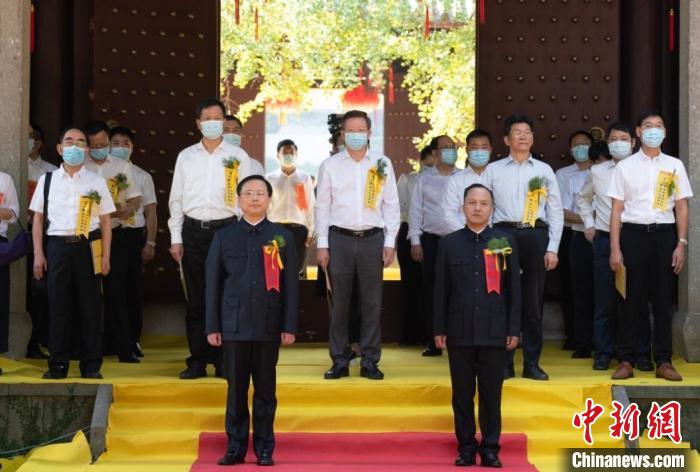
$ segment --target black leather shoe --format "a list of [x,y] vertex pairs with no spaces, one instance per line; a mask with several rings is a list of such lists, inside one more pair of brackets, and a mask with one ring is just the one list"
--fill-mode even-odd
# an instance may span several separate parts
[[50,368],[48,371],[43,374],[42,378],[45,379],[57,380],[58,379],[63,379],[67,377],[67,370],[63,369]]
[[590,351],[580,350],[576,350],[572,353],[571,358],[576,359],[587,359],[592,357]]
[[88,372],[81,374],[81,377],[87,379],[103,379],[103,378],[102,374],[98,371],[93,371],[95,372]]
[[119,356],[119,359],[118,357],[120,363],[131,363],[133,364],[142,362],[140,360],[140,359],[133,354],[126,354],[128,355]]
[[28,359],[34,359],[45,360],[49,358],[49,356],[44,353],[40,348],[39,346],[32,346],[27,348],[27,352],[25,356]]
[[529,367],[525,367],[523,370],[523,378],[527,378],[535,380],[549,380],[548,374],[542,370],[540,366],[536,365]]
[[227,453],[218,460],[217,464],[221,466],[227,466],[244,463],[244,457],[238,454],[232,453]]
[[502,464],[497,454],[492,452],[480,454],[481,458],[481,466],[484,467],[501,468]]
[[349,377],[349,370],[348,366],[342,367],[334,363],[331,368],[324,373],[324,379],[339,379],[343,377]]
[[136,342],[134,346],[134,356],[138,357],[139,358],[143,358],[144,356],[144,354],[141,348],[140,343],[141,342]]
[[593,370],[597,370],[601,371],[608,370],[610,362],[610,359],[606,357],[598,357],[594,359],[593,366]]
[[274,465],[274,461],[272,457],[271,453],[267,452],[268,451],[265,451],[261,452],[257,459],[257,465],[260,466],[270,466]]
[[381,380],[384,378],[384,374],[378,368],[375,364],[370,364],[361,367],[360,374],[363,377],[373,380]]
[[635,361],[635,365],[634,366],[637,370],[646,372],[650,372],[655,370],[653,364],[649,359],[645,358],[640,358]]
[[455,466],[465,467],[475,465],[476,463],[474,454],[468,453],[460,453],[457,457],[454,462]]
[[207,373],[204,368],[192,367],[188,367],[179,374],[179,378],[185,380],[190,380],[200,378],[207,377]]
[[514,366],[506,366],[504,372],[504,380],[512,378],[516,377],[515,376]]
[[425,357],[431,357],[442,356],[443,353],[441,349],[440,349],[430,347],[426,349],[422,352],[422,356]]

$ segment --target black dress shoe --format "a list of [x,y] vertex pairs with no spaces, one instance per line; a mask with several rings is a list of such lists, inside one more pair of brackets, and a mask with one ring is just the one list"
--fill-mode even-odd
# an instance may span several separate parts
[[93,371],[95,372],[88,372],[81,374],[81,377],[87,379],[103,379],[103,378],[102,374],[98,371]]
[[540,366],[536,365],[532,366],[523,368],[523,378],[527,378],[535,380],[549,380],[548,374],[542,370]]
[[200,378],[207,377],[206,369],[198,367],[188,367],[179,374],[179,378],[185,380],[190,380]]
[[594,359],[593,366],[593,370],[599,370],[601,371],[608,370],[610,362],[610,358],[606,357],[597,357]]
[[369,364],[361,367],[360,375],[369,379],[374,380],[381,380],[384,378],[384,374],[378,368],[375,364]]
[[274,461],[272,457],[271,453],[267,452],[268,451],[265,451],[261,452],[257,459],[257,465],[260,466],[270,466],[274,465]]
[[571,358],[576,359],[587,359],[592,357],[590,351],[580,350],[576,350],[572,353]]
[[442,356],[443,353],[441,349],[440,349],[430,347],[426,349],[422,352],[422,356],[425,357],[431,357]]
[[27,348],[27,352],[25,356],[28,359],[34,359],[45,360],[49,358],[49,356],[44,353],[40,348],[38,345],[36,346],[32,346]]
[[646,372],[650,372],[655,370],[653,364],[649,359],[645,358],[640,358],[635,361],[635,365],[634,366],[637,370]]
[[44,373],[42,377],[44,379],[48,379],[52,380],[63,379],[67,377],[67,370],[63,369],[50,369]]
[[504,372],[504,380],[507,379],[514,378],[515,376],[514,366],[506,366]]
[[144,354],[142,350],[139,342],[136,342],[134,346],[134,356],[138,357],[139,358],[143,358],[144,356]]
[[238,454],[234,453],[228,453],[228,452],[218,460],[217,464],[221,466],[226,466],[244,463],[244,457]]
[[465,467],[475,465],[476,463],[474,454],[468,453],[460,453],[457,457],[454,462],[455,466]]
[[140,360],[140,359],[133,354],[126,354],[128,355],[123,355],[118,357],[120,363],[131,363],[133,364],[142,362]]
[[324,379],[339,379],[343,377],[349,377],[349,370],[348,366],[341,367],[340,365],[334,364],[331,368],[324,373]]
[[480,454],[481,458],[481,466],[486,467],[501,468],[502,464],[497,454],[492,452]]

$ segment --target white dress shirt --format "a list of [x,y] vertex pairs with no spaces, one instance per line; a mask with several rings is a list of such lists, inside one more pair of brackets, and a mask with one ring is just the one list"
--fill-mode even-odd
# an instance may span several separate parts
[[[590,172],[588,169],[580,169],[576,163],[572,165],[560,169],[555,173],[561,194],[561,200],[563,209],[570,211],[576,214],[580,215],[580,210],[576,202],[576,200]],[[583,223],[567,223],[564,219],[564,225],[570,227],[575,231],[582,232],[586,229]]]
[[[119,192],[117,201],[113,202],[117,206],[124,206],[127,200],[141,196],[141,191],[134,178],[131,164],[127,161],[108,155],[105,159],[102,164],[97,164],[91,159],[86,158],[84,167],[88,170],[95,173],[101,177],[107,182],[120,173],[125,175],[127,180],[128,186],[125,190]],[[114,217],[111,220],[112,229],[119,227],[125,221]]]
[[155,191],[154,184],[152,177],[148,172],[132,163],[131,167],[133,178],[141,193],[141,203],[134,215],[134,224],[122,223],[123,226],[133,228],[143,228],[146,224],[144,213],[144,207],[153,204],[157,204],[157,199]]
[[[49,225],[46,233],[51,236],[75,236],[80,198],[93,191],[97,191],[102,199],[97,210],[92,212],[90,220],[90,232],[99,228],[99,216],[110,214],[116,210],[105,180],[95,173],[88,170],[84,166],[71,177],[62,166],[53,173],[49,191],[48,200],[49,205],[48,214]],[[44,214],[44,184],[45,176],[41,176],[29,208],[36,213]]]
[[19,206],[16,189],[12,177],[8,174],[0,171],[0,208],[7,209],[14,211],[15,216],[8,220],[0,220],[0,236],[7,238],[8,224],[16,221],[20,211]]
[[[571,211],[572,204],[570,194],[567,201],[566,189],[568,188],[569,177],[578,169],[576,163],[573,163],[557,170],[555,174],[560,191],[561,192],[562,204],[563,209],[567,209]],[[572,224],[564,220],[564,227],[571,228]]]
[[[648,157],[641,150],[617,164],[615,169],[607,192],[607,196],[624,202],[624,209],[621,216],[621,221],[636,224],[666,224],[675,222],[674,209],[676,200],[693,197],[693,195],[685,168],[680,160],[662,153],[654,158]],[[668,207],[664,210],[653,209],[653,204],[658,176],[661,171],[675,173],[676,181],[676,188],[671,198],[668,199]]]
[[424,167],[418,172],[412,172],[407,174],[403,174],[398,178],[397,189],[399,197],[400,207],[400,219],[401,223],[409,223],[409,212],[411,199],[418,177],[430,167]]
[[56,166],[44,160],[40,157],[35,160],[28,158],[28,180],[36,183],[43,174],[57,170]]
[[222,140],[221,144],[211,153],[207,151],[201,141],[182,150],[177,157],[169,199],[170,218],[168,222],[172,244],[182,243],[182,228],[185,216],[204,221],[219,220],[241,215],[240,207],[228,207],[225,202],[225,192],[226,188],[224,160],[233,158],[239,160],[238,181],[250,175],[264,175],[262,165],[251,157],[240,147],[231,145]]
[[521,222],[527,198],[529,181],[535,177],[545,177],[547,194],[547,199],[540,199],[537,218],[545,221],[548,225],[549,241],[547,251],[557,253],[563,228],[563,212],[558,185],[552,168],[547,164],[530,156],[526,162],[518,163],[510,155],[503,159],[490,163],[485,170],[482,182],[485,186],[491,189],[494,195],[495,208],[493,218],[493,223],[506,222]]
[[[375,227],[384,228],[384,247],[394,247],[397,233],[400,225],[400,207],[396,182],[391,161],[386,157],[370,151],[358,162],[351,158],[345,150],[324,160],[319,169],[316,206],[316,233],[318,237],[317,248],[328,248],[328,234],[330,225],[357,231],[367,230]],[[365,191],[368,173],[371,168],[375,167],[381,158],[386,162],[386,175],[375,208],[365,208]]]
[[415,188],[412,194],[409,215],[409,228],[408,235],[412,245],[421,245],[420,237],[424,232],[442,236],[446,235],[452,232],[446,224],[444,200],[447,184],[451,177],[459,173],[461,169],[453,168],[449,175],[442,175],[436,167],[424,172],[418,177]]
[[464,192],[466,188],[474,184],[482,182],[485,172],[479,174],[473,170],[471,166],[467,165],[467,167],[449,178],[446,191],[444,195],[445,221],[449,233],[465,228],[466,223],[466,219],[463,212]]
[[594,228],[601,231],[610,232],[611,198],[606,195],[612,176],[616,166],[616,161],[611,159],[592,166],[580,191],[576,199],[576,203],[584,223],[584,228]]
[[[309,237],[313,234],[314,228],[314,209],[315,201],[314,184],[309,174],[297,168],[289,175],[285,173],[280,168],[266,175],[266,179],[270,182],[273,188],[273,192],[270,209],[268,213],[268,219],[273,222],[278,223],[290,223],[302,225],[308,229]],[[296,186],[299,184],[303,185],[306,197],[307,208],[304,210],[300,209],[297,203],[296,192]]]

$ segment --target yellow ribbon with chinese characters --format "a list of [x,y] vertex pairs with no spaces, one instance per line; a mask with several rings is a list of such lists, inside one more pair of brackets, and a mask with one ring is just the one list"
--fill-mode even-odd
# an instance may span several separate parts
[[119,203],[118,201],[120,189],[119,188],[119,184],[115,178],[110,178],[107,182],[109,191],[115,206]]
[[[510,255],[513,251],[511,247],[507,247],[505,248],[493,250],[485,249],[484,252],[487,255],[492,255],[496,256],[496,264],[497,270],[505,272],[507,269],[507,261],[506,256]],[[502,268],[499,264],[499,260],[502,260]]]
[[231,207],[235,207],[236,203],[236,187],[238,183],[238,171],[239,163],[240,162],[236,161],[233,163],[233,167],[225,167],[225,205]]
[[669,199],[673,194],[675,190],[677,178],[674,172],[660,171],[658,175],[653,204],[653,209],[657,210],[666,211],[668,208]]
[[86,238],[89,238],[91,216],[93,208],[93,202],[94,200],[86,196],[81,196],[79,202],[79,206],[75,234],[77,237],[82,235]]
[[283,263],[281,258],[280,253],[279,245],[277,241],[273,239],[269,245],[264,245],[264,253],[270,256],[271,260],[277,262],[279,269],[284,269]]
[[545,187],[541,187],[537,189],[528,191],[522,218],[521,222],[534,227],[536,222],[539,210],[540,198],[547,199],[547,191]]
[[368,171],[365,193],[365,207],[372,209],[376,208],[378,197],[381,191],[384,181],[384,177],[380,175],[377,168],[373,168]]

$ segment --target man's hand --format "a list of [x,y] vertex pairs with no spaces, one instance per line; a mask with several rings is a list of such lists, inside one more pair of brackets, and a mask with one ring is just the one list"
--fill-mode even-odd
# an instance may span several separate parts
[[154,255],[154,249],[151,245],[147,244],[142,248],[141,254],[141,258],[143,263],[146,263],[153,259]]
[[423,250],[421,245],[412,245],[410,250],[411,258],[417,262],[423,262]]
[[620,249],[611,249],[610,258],[610,268],[615,272],[621,269],[624,263],[622,253]]
[[384,267],[388,267],[393,263],[395,250],[391,247],[385,247],[384,246],[383,251],[382,259],[384,263]]
[[544,259],[544,264],[546,271],[551,271],[555,269],[557,267],[558,263],[558,257],[557,253],[549,251],[548,250],[545,254]]
[[434,336],[434,338],[435,344],[438,349],[446,349],[446,335],[436,335],[438,336]]
[[181,243],[176,243],[171,245],[169,251],[172,257],[176,262],[180,263],[182,260],[184,252],[183,244]]
[[516,336],[507,336],[506,339],[506,347],[507,351],[510,351],[516,348],[518,344],[519,338]]
[[34,278],[37,280],[41,280],[43,277],[47,269],[47,260],[43,254],[35,254],[34,258],[33,269]]
[[211,333],[207,335],[207,339],[210,345],[217,347],[220,347],[222,344],[222,336],[220,332],[214,332],[216,333]]
[[102,275],[105,276],[109,275],[110,269],[110,257],[105,255],[102,256],[101,265]]
[[133,213],[133,211],[127,206],[124,207],[112,213],[111,216],[114,218],[122,219],[124,220],[129,218]]
[[674,251],[672,255],[672,262],[673,272],[677,275],[680,273],[684,266],[686,255],[685,250],[685,246],[679,243]]
[[319,266],[325,269],[328,267],[329,261],[329,249],[325,248],[320,248],[318,249],[317,250],[317,261]]
[[282,332],[281,335],[281,342],[283,346],[287,346],[292,345],[295,341],[295,335],[291,333]]
[[590,227],[592,228],[586,228],[584,231],[585,238],[590,242],[594,242],[593,241],[595,235],[595,231],[596,231],[594,227]]

